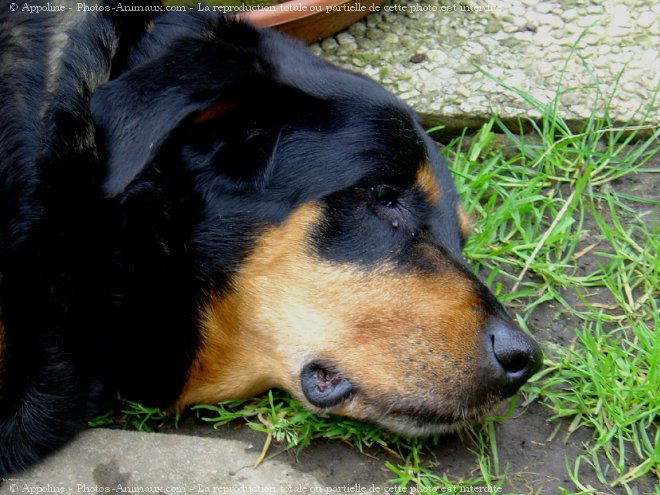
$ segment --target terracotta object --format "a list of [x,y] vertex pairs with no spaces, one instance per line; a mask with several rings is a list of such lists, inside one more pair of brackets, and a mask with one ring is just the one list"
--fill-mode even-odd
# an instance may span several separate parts
[[370,13],[378,10],[385,0],[291,0],[284,3],[260,9],[238,14],[237,16],[258,27],[273,27],[285,33],[309,43],[315,42],[332,35],[344,29]]

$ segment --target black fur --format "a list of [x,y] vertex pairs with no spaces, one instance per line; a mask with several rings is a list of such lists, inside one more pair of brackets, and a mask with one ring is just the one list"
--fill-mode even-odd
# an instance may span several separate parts
[[[89,351],[100,314],[98,295],[103,267],[103,239],[97,224],[102,206],[96,191],[103,172],[98,161],[88,101],[109,67],[113,30],[107,21],[82,19],[69,33],[73,44],[63,49],[62,60],[64,67],[57,81],[49,81],[47,44],[58,28],[52,17],[10,13],[8,2],[1,2],[2,28],[0,36],[1,69],[0,104],[4,110],[0,134],[0,305],[5,331],[4,379],[0,412],[0,476],[25,467],[68,440],[91,417],[100,389],[93,370],[95,363]],[[40,35],[17,37],[20,33],[34,30]],[[75,44],[88,47],[84,50],[75,49]]]
[[[0,477],[25,468],[70,439],[97,411],[100,396],[119,390],[134,399],[160,405],[169,404],[179,395],[198,344],[196,312],[210,290],[222,291],[262,228],[282,222],[296,205],[315,200],[324,202],[329,220],[317,230],[317,248],[324,257],[366,264],[397,256],[400,244],[378,234],[381,222],[401,221],[399,236],[410,236],[409,249],[415,248],[413,233],[441,235],[452,263],[462,264],[455,213],[432,219],[418,193],[406,192],[404,199],[411,218],[389,218],[387,211],[368,216],[362,208],[382,208],[360,200],[375,186],[409,187],[411,173],[423,161],[439,161],[427,151],[432,147],[410,111],[368,79],[336,69],[309,54],[301,44],[270,31],[261,32],[204,13],[108,14],[74,12],[33,14],[9,11],[10,0],[1,0],[0,9],[0,307],[5,333],[4,380],[0,394]],[[442,210],[455,212],[457,198],[446,169],[436,164],[443,183]],[[206,119],[204,112],[215,106],[226,110]],[[336,205],[355,200],[357,208]]]

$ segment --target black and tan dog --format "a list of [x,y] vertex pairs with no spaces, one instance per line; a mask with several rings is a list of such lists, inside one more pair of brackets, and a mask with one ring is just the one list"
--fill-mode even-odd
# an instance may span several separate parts
[[101,397],[118,390],[128,398],[173,407],[252,396],[272,387],[285,388],[311,409],[369,421],[402,434],[422,435],[446,431],[466,421],[477,421],[502,399],[513,394],[539,367],[541,353],[467,267],[460,250],[469,231],[449,173],[412,111],[369,79],[336,68],[310,55],[302,45],[271,31],[260,31],[203,13],[120,12],[110,3],[106,12],[81,12],[75,3],[58,13],[44,3],[40,12],[0,1],[0,274],[0,377],[0,476],[23,469],[69,440],[96,413]]

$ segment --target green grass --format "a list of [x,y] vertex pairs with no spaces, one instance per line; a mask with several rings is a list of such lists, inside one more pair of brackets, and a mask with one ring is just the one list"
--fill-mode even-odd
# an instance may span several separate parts
[[[566,432],[567,437],[578,428],[587,427],[592,429],[594,442],[590,449],[574,461],[576,466],[583,462],[590,465],[602,484],[614,486],[622,485],[654,470],[657,477],[660,448],[660,435],[657,428],[657,419],[660,403],[658,396],[660,343],[657,333],[650,332],[648,327],[638,322],[629,328],[616,327],[608,332],[604,328],[604,321],[597,321],[578,330],[574,346],[557,353],[558,358],[547,367],[547,379],[535,386],[528,387],[550,407],[554,414],[551,419],[572,418]],[[609,470],[613,475],[607,476]],[[658,329],[657,316],[655,323]]]
[[[587,431],[592,440],[584,444],[580,456],[566,459],[566,477],[573,481],[576,493],[596,493],[604,488],[614,493],[633,493],[634,482],[641,477],[660,478],[660,433],[657,425],[660,409],[660,323],[658,299],[660,285],[659,226],[644,209],[659,208],[658,198],[638,197],[619,181],[643,172],[642,182],[660,171],[649,167],[649,160],[660,151],[660,129],[643,124],[645,116],[641,111],[634,125],[616,126],[607,112],[594,113],[581,129],[572,129],[560,116],[559,99],[563,90],[558,88],[555,100],[545,104],[510,87],[543,116],[532,124],[532,133],[513,132],[496,116],[474,135],[456,138],[442,149],[476,229],[465,250],[469,262],[514,313],[524,330],[535,332],[528,324],[539,309],[552,308],[559,323],[572,331],[570,346],[546,345],[545,367],[524,389],[525,405],[535,401],[548,408],[548,420],[556,427],[548,441],[571,442],[576,430]],[[394,487],[423,490],[439,487],[456,492],[482,486],[507,487],[507,464],[498,454],[497,424],[506,418],[493,418],[462,435],[475,457],[471,476],[461,479],[438,470],[432,453],[443,439],[406,439],[355,421],[312,415],[286,394],[276,391],[254,400],[194,407],[197,414],[205,421],[219,426],[239,419],[277,443],[281,449],[301,449],[320,438],[344,441],[359,450],[382,449],[393,459],[386,463]],[[96,421],[100,424],[117,423],[139,429],[153,429],[171,420],[161,412],[128,402],[121,413]],[[535,493],[542,489],[539,484],[519,493]],[[602,98],[595,84],[595,104]],[[600,487],[585,479],[596,479]],[[554,488],[544,485],[543,493]]]
[[[597,489],[582,482],[578,473],[587,464],[601,484],[632,494],[630,483],[641,476],[660,477],[660,433],[657,426],[660,409],[660,329],[658,313],[658,293],[660,287],[659,226],[649,215],[644,219],[637,206],[659,207],[658,198],[639,198],[614,182],[642,170],[648,175],[660,172],[647,166],[648,160],[659,152],[659,128],[651,126],[615,127],[606,111],[602,118],[592,117],[579,132],[573,132],[557,114],[560,91],[555,101],[546,106],[527,95],[520,95],[544,115],[534,126],[534,134],[514,134],[496,117],[476,135],[466,153],[452,150],[453,168],[468,203],[468,209],[478,218],[476,232],[466,250],[476,269],[489,274],[489,281],[501,280],[514,289],[500,293],[500,297],[519,311],[521,324],[541,305],[554,304],[560,307],[557,316],[578,323],[575,338],[570,348],[550,347],[545,369],[526,389],[529,401],[539,400],[552,411],[551,421],[566,417],[572,421],[565,429],[566,441],[578,428],[590,428],[594,439],[576,459],[567,459],[568,474],[580,493],[595,493]],[[493,127],[505,133],[506,138],[493,145]],[[591,257],[589,271],[581,271],[578,264],[583,257]]]
[[[566,442],[578,428],[589,428],[594,439],[576,459],[567,459],[568,473],[579,493],[596,493],[597,489],[581,481],[579,474],[586,464],[602,485],[632,494],[631,482],[644,475],[660,478],[660,433],[657,426],[660,409],[660,338],[658,316],[658,293],[660,287],[659,228],[657,221],[640,213],[638,206],[659,207],[658,198],[639,198],[614,182],[642,170],[648,175],[660,172],[647,166],[648,160],[660,151],[658,127],[640,126],[615,127],[606,112],[602,118],[592,117],[581,131],[573,132],[557,114],[556,100],[545,106],[527,95],[522,96],[544,115],[531,134],[514,134],[496,117],[475,136],[465,154],[454,148],[449,154],[460,188],[464,188],[468,209],[477,219],[476,232],[466,250],[476,269],[487,275],[502,299],[518,310],[522,326],[539,306],[553,304],[558,307],[557,317],[577,325],[574,342],[569,348],[547,345],[546,367],[526,389],[529,401],[538,400],[551,410],[551,420],[570,419],[570,424],[556,423],[565,433]],[[506,138],[493,145],[493,127],[505,133]],[[589,256],[589,270],[579,270],[579,262]],[[502,292],[500,282],[514,290]]]
[[441,441],[441,436],[430,439],[407,438],[392,434],[376,427],[348,419],[316,415],[309,412],[297,401],[283,391],[270,391],[266,396],[250,401],[232,401],[216,405],[201,405],[192,407],[202,420],[220,427],[238,419],[244,419],[250,428],[265,433],[268,437],[265,443],[267,449],[273,439],[281,444],[283,448],[301,450],[317,439],[341,441],[365,453],[367,448],[380,448],[390,456],[399,460],[395,463],[389,461],[384,464],[393,472],[391,483],[400,487],[428,488],[441,486],[447,488],[491,485],[500,486],[504,478],[500,476],[494,425],[511,415],[513,407],[503,416],[489,418],[485,424],[473,427],[465,433],[465,441],[473,444],[481,475],[458,482],[433,472],[433,462],[425,461],[431,449]]
[[317,438],[330,438],[343,441],[362,451],[366,447],[377,445],[387,448],[389,435],[383,431],[360,422],[346,419],[336,423],[332,418],[311,414],[297,401],[282,391],[270,391],[267,395],[254,401],[233,401],[216,405],[203,405],[193,406],[192,409],[198,411],[202,420],[213,424],[218,427],[239,418],[246,420],[251,428],[272,435],[273,439],[284,444],[286,449],[293,448],[301,450]]
[[150,432],[159,430],[163,428],[174,428],[178,427],[179,416],[170,414],[162,409],[155,407],[148,407],[136,402],[117,397],[113,404],[108,406],[108,411],[103,415],[97,417],[88,424],[92,427],[120,427],[145,432]]

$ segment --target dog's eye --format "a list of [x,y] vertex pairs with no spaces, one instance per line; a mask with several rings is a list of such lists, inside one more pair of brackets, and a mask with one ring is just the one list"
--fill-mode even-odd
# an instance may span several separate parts
[[388,186],[380,185],[381,186],[371,187],[370,190],[373,198],[384,206],[388,207],[392,207],[396,205],[399,196],[399,192]]

